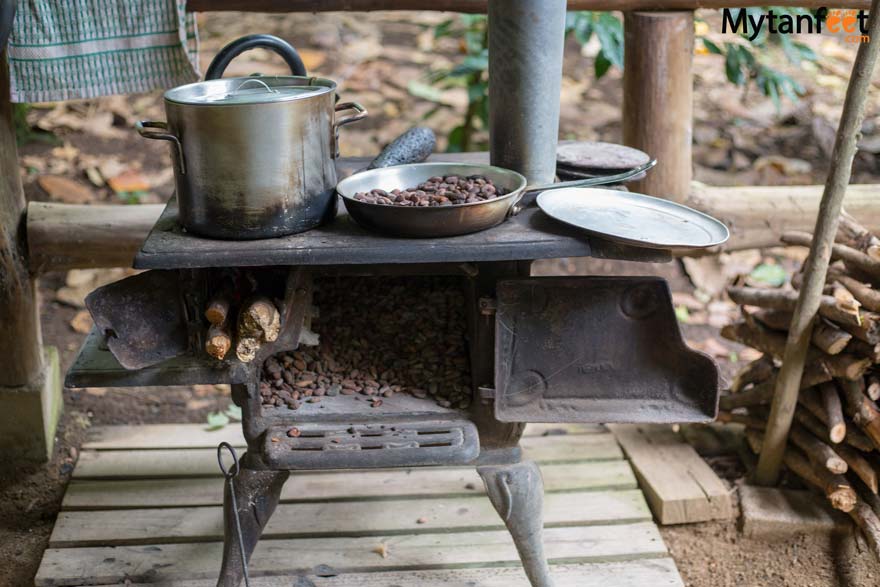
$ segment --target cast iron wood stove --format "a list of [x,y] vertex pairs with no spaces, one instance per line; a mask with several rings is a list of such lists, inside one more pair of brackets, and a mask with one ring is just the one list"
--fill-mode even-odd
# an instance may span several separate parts
[[[97,322],[67,377],[68,387],[231,383],[233,400],[241,409],[247,446],[234,487],[242,538],[239,544],[229,486],[224,499],[225,535],[223,560],[218,587],[237,587],[244,577],[240,546],[249,558],[278,502],[282,487],[291,472],[321,469],[474,465],[484,481],[489,497],[512,535],[531,583],[537,587],[553,585],[542,544],[542,479],[536,464],[522,460],[519,441],[527,422],[676,422],[712,420],[716,412],[718,372],[711,358],[687,348],[681,337],[665,281],[654,277],[529,277],[533,259],[588,256],[649,262],[669,262],[669,252],[626,247],[590,237],[552,221],[532,206],[494,229],[455,238],[402,240],[365,232],[341,211],[331,224],[301,234],[263,241],[218,241],[194,237],[179,229],[175,201],[170,202],[134,261],[137,268],[151,270],[98,290],[88,300]],[[277,352],[297,348],[308,328],[314,278],[335,274],[375,276],[457,275],[463,287],[473,401],[461,410],[399,393],[371,410],[355,397],[339,395],[295,409],[263,406],[258,382],[263,361]],[[219,362],[203,351],[206,323],[202,313],[213,283],[229,272],[246,273],[281,300],[282,328],[277,340],[260,348],[256,360],[245,364],[233,357]],[[296,426],[299,437],[287,435]]]

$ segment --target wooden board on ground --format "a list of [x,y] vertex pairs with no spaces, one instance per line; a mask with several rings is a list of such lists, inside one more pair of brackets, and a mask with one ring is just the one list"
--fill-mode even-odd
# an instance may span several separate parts
[[[521,568],[492,568],[351,574],[334,577],[310,577],[309,587],[410,587],[531,587]],[[553,573],[556,587],[680,587],[682,583],[673,561],[667,558],[604,563],[588,563],[576,565],[554,565]],[[299,587],[292,576],[279,577],[263,577],[251,579],[252,587]],[[162,587],[215,587],[216,580],[198,580],[174,581],[162,585]],[[124,587],[149,587],[146,583]]]
[[[398,469],[367,471],[349,471],[329,473],[297,473],[288,480],[282,491],[281,503],[322,502],[351,499],[353,490],[357,488],[357,499],[365,501],[423,496],[447,497],[485,495],[484,485],[474,468],[429,468],[425,469]],[[182,507],[222,505],[223,488],[215,477],[137,480],[119,479],[95,480],[73,480],[69,485],[62,506],[65,510],[109,509],[167,507],[170,503]],[[622,460],[562,464],[541,465],[546,493],[589,490],[623,490],[637,488],[636,480],[628,463]]]
[[725,484],[696,452],[696,451],[668,426],[658,425],[611,425],[611,429],[626,454],[634,469],[640,485],[657,520],[662,524],[677,524],[729,518],[734,515],[730,491]]
[[[181,449],[167,449],[115,450],[83,451],[73,475],[76,479],[95,478],[149,478],[219,476],[215,448]],[[526,458],[542,463],[571,463],[592,460],[618,460],[623,457],[620,448],[611,433],[598,434],[530,437],[523,438],[521,444]]]
[[[485,495],[483,486],[474,468],[429,468],[299,473],[292,475],[251,562],[253,587],[389,587],[528,587],[511,539]],[[104,427],[93,430],[83,450],[35,582],[38,587],[117,585],[180,587],[214,587],[222,550],[222,482],[217,473],[214,445],[221,440],[243,444],[236,426],[210,433],[197,424],[134,427]],[[558,587],[683,587],[674,563],[669,557],[632,472],[612,434],[602,426],[530,426],[522,443],[528,456],[540,462],[545,480],[546,547]],[[328,565],[337,576],[315,577],[315,566]],[[387,559],[375,552],[380,545],[387,547]]]
[[[263,538],[289,538],[345,535],[356,536],[380,533],[387,535],[426,531],[504,530],[504,524],[485,495],[452,499],[443,498],[390,500],[366,504],[362,501],[319,502],[279,505],[263,533]],[[69,512],[60,512],[50,539],[50,547],[101,545],[102,541],[110,540],[117,544],[140,544],[152,542],[150,537],[160,535],[170,542],[195,542],[209,540],[223,540],[222,509],[218,506],[208,507],[168,507],[161,509],[130,509],[121,514],[114,510]],[[639,490],[620,491],[559,493],[547,493],[544,505],[544,520],[547,527],[580,526],[650,520],[650,513]]]

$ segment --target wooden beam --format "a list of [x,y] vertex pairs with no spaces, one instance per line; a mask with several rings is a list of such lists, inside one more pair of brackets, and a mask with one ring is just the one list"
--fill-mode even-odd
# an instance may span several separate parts
[[624,21],[625,39],[625,61],[623,98],[623,140],[626,145],[642,150],[658,160],[659,164],[642,180],[633,184],[633,191],[681,202],[689,196],[692,174],[693,81],[692,72],[694,40],[694,20],[692,11],[671,12],[626,12]]
[[20,178],[15,133],[12,121],[12,108],[7,63],[5,53],[0,53],[0,324],[4,325],[0,331],[0,355],[3,359],[3,367],[0,371],[0,386],[5,387],[27,386],[35,383],[43,371],[43,356],[38,304],[36,296],[36,286],[29,274],[25,246],[24,214],[26,205]]
[[57,422],[62,408],[60,374],[57,350],[53,348],[43,350],[36,282],[29,272],[26,250],[25,199],[21,183],[10,99],[10,86],[5,52],[0,52],[0,326],[0,355],[2,362],[0,369],[0,451],[6,459],[46,460],[52,453]]
[[32,202],[28,204],[27,219],[27,230],[31,272],[37,274],[52,270],[125,266],[131,266],[133,258],[164,208],[162,204],[120,206],[116,205],[70,205],[39,202]]
[[[125,206],[115,205],[91,205],[87,206],[39,202],[28,204],[27,224],[30,271],[35,274],[79,268],[114,267],[130,267],[134,256],[165,206],[157,204]],[[789,230],[808,230],[812,229],[823,186],[797,186],[713,187],[695,183],[686,204],[722,220],[731,229],[731,239],[723,246],[726,251],[778,246],[780,233]],[[876,198],[880,184],[850,185],[847,194],[847,210],[870,230],[880,232],[880,201]]]
[[[422,10],[475,13],[486,13],[489,0],[276,0],[188,0],[187,10],[196,12],[211,11],[267,12],[271,13],[353,11],[361,12],[374,11]],[[654,10],[672,10],[721,9],[732,5],[728,0],[568,0],[568,10],[621,11]],[[813,8],[838,8],[869,9],[869,0],[775,0],[773,6]],[[766,0],[740,0],[735,4],[739,7],[766,6]]]
[[[723,247],[726,251],[778,246],[781,233],[794,230],[813,231],[823,190],[822,185],[800,186],[779,186],[717,187],[694,183],[685,204],[712,215],[726,224],[730,230],[731,238]],[[846,211],[872,232],[880,233],[880,202],[876,196],[880,191],[880,185],[872,184],[848,185],[845,203]]]

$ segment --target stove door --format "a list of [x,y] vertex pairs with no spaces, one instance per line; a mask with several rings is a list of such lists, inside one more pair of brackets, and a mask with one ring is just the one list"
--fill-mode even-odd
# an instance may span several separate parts
[[664,279],[652,277],[556,277],[502,281],[497,284],[495,363],[495,416],[504,422],[697,422],[715,419],[718,395],[718,371],[713,359],[686,346],[679,330],[668,287]]

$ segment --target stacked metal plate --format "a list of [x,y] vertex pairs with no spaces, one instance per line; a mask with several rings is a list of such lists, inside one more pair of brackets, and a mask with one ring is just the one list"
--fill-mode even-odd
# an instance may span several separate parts
[[[649,155],[636,149],[612,143],[581,141],[560,141],[557,150],[557,175],[561,181],[565,181],[611,175],[621,173],[647,163],[650,159]],[[634,181],[644,178],[644,173],[629,179]]]

